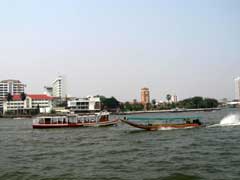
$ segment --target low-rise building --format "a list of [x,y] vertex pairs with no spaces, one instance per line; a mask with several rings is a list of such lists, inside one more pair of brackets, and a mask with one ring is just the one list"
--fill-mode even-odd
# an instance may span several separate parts
[[89,96],[85,98],[78,98],[71,100],[68,101],[68,107],[71,111],[76,112],[96,112],[101,110],[101,106],[100,97]]
[[40,113],[50,113],[52,109],[52,97],[42,94],[28,94],[30,95],[26,95],[25,101],[24,99],[23,101],[20,95],[16,95],[12,96],[12,100],[10,101],[5,100],[3,104],[3,110],[4,114],[8,112],[15,113],[27,113],[31,111],[32,110],[39,110]]

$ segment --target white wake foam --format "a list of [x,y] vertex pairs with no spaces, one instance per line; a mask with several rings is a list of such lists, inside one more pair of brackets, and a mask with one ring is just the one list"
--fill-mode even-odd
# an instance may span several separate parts
[[229,126],[234,125],[240,125],[240,116],[237,114],[232,114],[227,116],[221,120],[220,125],[224,126],[228,126],[231,125]]
[[240,125],[240,115],[238,114],[231,114],[227,116],[222,119],[219,124],[216,124],[208,126],[208,127],[212,127],[227,126],[236,126]]
[[181,128],[167,127],[162,127],[157,130],[167,130],[165,131],[172,130],[185,129],[190,129],[195,127],[185,127]]
[[176,130],[178,128],[168,127],[162,127],[157,130]]

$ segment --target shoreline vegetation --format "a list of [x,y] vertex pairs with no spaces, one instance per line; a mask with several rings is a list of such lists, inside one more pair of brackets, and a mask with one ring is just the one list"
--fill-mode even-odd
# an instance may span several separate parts
[[129,115],[140,114],[155,113],[177,113],[192,112],[204,112],[215,111],[219,111],[223,109],[221,108],[201,108],[197,109],[178,109],[162,110],[154,110],[140,111],[136,111],[120,112],[115,114],[124,115]]
[[101,97],[102,106],[103,110],[105,110],[121,114],[150,113],[154,113],[154,112],[158,113],[165,112],[179,112],[200,111],[205,111],[220,110],[221,105],[216,99],[197,96],[190,98],[185,99],[177,102],[171,102],[170,100],[171,95],[166,95],[167,102],[158,102],[154,99],[150,102],[144,104],[135,100],[132,102],[127,102],[123,103],[119,102],[116,98],[112,97],[110,98],[106,98],[102,96]]
[[157,103],[155,99],[152,100],[151,103],[144,104],[136,102],[130,103],[131,102],[127,102],[121,105],[122,106],[121,109],[122,110],[125,112],[132,111],[148,111],[146,110],[158,111],[165,110],[170,111],[175,110],[194,109],[200,109],[217,108],[219,107],[219,103],[216,99],[210,98],[202,98],[204,97],[197,96],[179,101],[177,102],[170,102],[170,98],[168,97],[171,95],[167,95],[167,102]]

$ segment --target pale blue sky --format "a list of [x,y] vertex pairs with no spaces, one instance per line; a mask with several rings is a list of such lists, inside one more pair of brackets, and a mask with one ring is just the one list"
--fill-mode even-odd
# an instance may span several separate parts
[[112,95],[121,100],[131,100],[135,98],[140,99],[139,91],[141,87],[146,86],[151,89],[151,98],[164,99],[167,93],[178,95],[180,99],[196,95],[212,97],[219,99],[225,97],[232,99],[234,95],[234,77],[240,76],[240,1],[236,0],[120,0],[40,0],[9,0],[0,2],[0,60],[1,66],[0,79],[14,78],[19,79],[28,85],[28,92],[42,92],[43,86],[51,83],[58,74],[66,75],[69,94],[76,96],[85,96],[91,94],[102,94],[108,96]]

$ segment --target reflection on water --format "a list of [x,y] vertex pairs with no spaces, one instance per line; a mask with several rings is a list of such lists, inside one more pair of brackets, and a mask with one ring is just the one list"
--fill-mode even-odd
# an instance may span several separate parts
[[[240,176],[240,158],[239,154],[240,150],[239,142],[240,132],[240,125],[235,128],[228,127],[214,128],[200,128],[151,132],[138,130],[124,124],[115,127],[103,128],[52,129],[32,130],[30,120],[14,120],[0,119],[0,179],[6,180],[10,179],[55,179],[59,180],[78,179],[126,179],[137,180],[141,179],[186,180],[204,179],[219,180],[234,179],[238,180]],[[219,124],[234,119],[232,115],[225,120],[226,115],[238,113],[227,110],[221,111],[196,113],[174,114],[174,116],[181,115],[198,115],[203,116],[203,121],[206,125]],[[163,114],[148,114],[142,116],[158,116]],[[164,116],[173,115],[171,114],[164,114]]]

